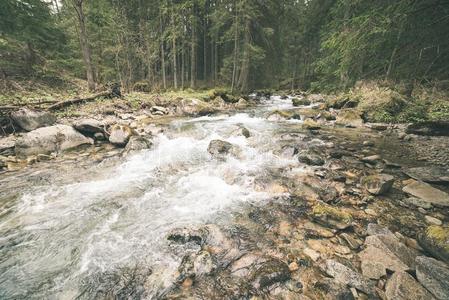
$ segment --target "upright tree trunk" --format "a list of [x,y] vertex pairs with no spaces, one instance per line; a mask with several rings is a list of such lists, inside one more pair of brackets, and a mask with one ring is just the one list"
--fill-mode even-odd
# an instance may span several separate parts
[[181,56],[181,89],[184,90],[185,68],[185,54],[184,45],[182,45]]
[[73,5],[77,13],[78,19],[80,44],[82,52],[83,58],[84,63],[86,68],[86,75],[88,83],[88,87],[90,91],[95,90],[95,83],[94,70],[91,57],[91,51],[89,43],[88,38],[87,32],[85,24],[85,17],[83,9],[83,4],[84,0],[72,0]]
[[238,85],[239,86],[241,91],[247,91],[248,87],[248,82],[250,63],[250,59],[249,55],[251,39],[250,36],[250,21],[248,18],[245,23],[244,43],[243,50],[243,57],[241,70]]
[[173,68],[174,84],[174,88],[176,89],[178,88],[178,84],[177,77],[178,77],[177,72],[177,51],[176,42],[176,38],[173,38]]
[[190,69],[190,86],[193,90],[194,89],[196,84],[196,20],[195,22],[196,17],[195,15],[196,11],[194,7],[193,10],[193,15],[192,26],[191,35],[192,33],[191,40],[191,59],[190,64],[191,62]]
[[165,54],[164,43],[162,40],[161,45],[161,67],[163,83],[163,88],[165,89],[167,88],[166,79],[165,61]]
[[233,68],[231,86],[231,93],[233,93],[235,88],[237,74],[237,65],[238,45],[238,16],[236,4],[236,1],[234,1],[234,8],[235,10],[234,15],[235,13],[234,20],[234,45],[233,64]]

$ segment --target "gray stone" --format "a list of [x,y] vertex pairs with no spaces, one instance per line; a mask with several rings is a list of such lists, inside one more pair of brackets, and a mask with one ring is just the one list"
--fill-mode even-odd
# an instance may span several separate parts
[[442,221],[438,219],[431,216],[426,215],[425,218],[425,219],[428,224],[435,225],[439,226],[442,225]]
[[387,193],[392,187],[394,183],[394,178],[392,175],[384,174],[378,174],[380,175],[375,175],[364,177],[362,180],[362,182],[365,187],[370,194],[377,195],[381,195]]
[[132,135],[134,134],[131,128],[125,125],[118,125],[118,124],[111,127],[109,139],[110,143],[111,143],[118,146],[125,146],[128,142]]
[[14,148],[16,140],[16,138],[15,137],[11,135],[11,136],[0,138],[0,155],[7,156],[14,155]]
[[228,154],[232,150],[233,146],[231,143],[225,141],[219,140],[212,140],[209,145],[208,148],[208,152],[214,157],[219,157]]
[[360,160],[363,162],[369,163],[370,164],[374,164],[381,160],[381,156],[379,155],[374,155],[370,156],[364,157]]
[[441,226],[431,225],[422,232],[418,233],[418,241],[421,247],[423,248],[433,256],[444,261],[445,263],[449,264],[449,228]]
[[406,198],[403,200],[406,204],[421,208],[428,209],[432,208],[432,204],[430,203],[415,197],[408,197],[410,198]]
[[387,281],[385,293],[387,300],[433,300],[435,299],[430,292],[429,292],[415,280],[412,276],[405,272],[400,271],[393,274],[391,278]]
[[305,163],[305,164],[313,166],[320,166],[324,165],[325,161],[318,155],[309,150],[303,150],[298,154],[298,158],[299,162]]
[[419,282],[433,294],[437,299],[443,300],[449,299],[449,267],[442,262],[432,258],[423,256],[416,257],[416,274]]
[[414,196],[419,198],[424,201],[432,204],[436,206],[447,207],[449,206],[449,195],[442,191],[433,187],[429,184],[422,182],[414,181],[403,188],[403,191]]
[[65,125],[55,125],[53,126],[40,128],[27,133],[16,141],[15,150],[16,154],[21,157],[26,156],[40,154],[48,154],[52,152],[57,152],[77,147],[84,144],[93,144],[92,140],[84,136],[73,128],[73,127]]
[[89,134],[91,135],[97,133],[103,133],[104,131],[104,123],[100,121],[93,119],[81,119],[73,123],[73,127],[78,131],[84,134]]
[[362,261],[361,265],[362,275],[366,277],[372,279],[380,279],[381,277],[386,276],[386,271],[385,267],[382,263],[370,261]]
[[369,235],[386,234],[394,234],[387,228],[386,228],[374,223],[369,223],[367,227],[367,234]]
[[414,179],[426,182],[433,183],[449,183],[449,170],[441,167],[416,167],[414,168],[405,169],[403,172],[407,175]]
[[344,265],[332,259],[328,259],[322,264],[320,266],[325,273],[332,277],[338,282],[342,283],[355,288],[365,293],[370,294],[374,294],[374,287],[373,283],[366,279],[364,279],[362,275],[356,272]]
[[52,114],[48,112],[41,111],[31,110],[27,108],[23,108],[19,110],[11,113],[11,119],[18,125],[23,129],[27,131],[31,131],[42,127],[49,126],[53,125],[56,121],[56,117]]
[[131,136],[125,148],[125,152],[138,151],[147,149],[151,148],[152,144],[152,140],[148,137],[142,136]]

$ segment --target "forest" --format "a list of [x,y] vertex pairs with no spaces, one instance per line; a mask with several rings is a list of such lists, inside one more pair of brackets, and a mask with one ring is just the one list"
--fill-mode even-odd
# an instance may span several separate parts
[[128,1],[110,0],[2,0],[0,4],[0,75],[3,79],[14,78],[37,78],[57,81],[66,76],[87,80],[89,89],[93,91],[97,86],[119,81],[124,90],[151,91],[221,86],[236,91],[247,91],[266,88],[282,89],[343,90],[351,87],[359,80],[386,80],[397,82],[428,84],[436,81],[443,82],[449,80],[449,1],[443,0],[356,0],[280,0],[132,0]]

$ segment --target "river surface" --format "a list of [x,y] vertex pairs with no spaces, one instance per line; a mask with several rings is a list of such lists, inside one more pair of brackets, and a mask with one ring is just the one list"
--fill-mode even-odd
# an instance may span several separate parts
[[[151,298],[172,283],[181,259],[168,246],[167,233],[176,228],[201,224],[231,222],[233,213],[239,211],[245,204],[260,205],[281,191],[268,191],[258,186],[257,180],[272,171],[298,165],[297,158],[282,154],[279,143],[280,133],[297,121],[267,121],[266,116],[270,110],[291,108],[291,99],[282,100],[278,97],[273,97],[247,111],[196,118],[174,120],[164,128],[164,132],[154,137],[154,148],[124,157],[112,157],[101,162],[93,161],[90,156],[80,156],[35,165],[22,171],[0,175],[0,299],[92,299],[100,290],[109,288],[128,271]],[[219,160],[212,158],[207,149],[210,141],[215,139],[227,140],[240,148],[238,155]],[[252,136],[246,139],[241,133],[244,126]]]

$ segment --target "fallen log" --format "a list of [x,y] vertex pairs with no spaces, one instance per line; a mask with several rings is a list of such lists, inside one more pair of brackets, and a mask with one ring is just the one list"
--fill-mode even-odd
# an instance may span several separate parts
[[114,97],[114,93],[110,91],[106,91],[108,92],[104,92],[93,95],[89,97],[83,98],[78,98],[67,100],[61,101],[47,107],[48,110],[55,110],[59,109],[64,108],[71,105],[84,102],[90,102],[96,100],[96,99],[101,97],[110,98]]

